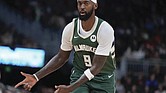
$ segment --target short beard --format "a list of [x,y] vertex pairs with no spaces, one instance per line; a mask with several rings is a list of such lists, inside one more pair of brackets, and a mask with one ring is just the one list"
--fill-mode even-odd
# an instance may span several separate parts
[[88,12],[87,11],[85,15],[80,15],[80,12],[79,15],[79,19],[83,21],[84,21],[88,20],[91,16],[93,12],[93,9],[90,9],[92,10]]

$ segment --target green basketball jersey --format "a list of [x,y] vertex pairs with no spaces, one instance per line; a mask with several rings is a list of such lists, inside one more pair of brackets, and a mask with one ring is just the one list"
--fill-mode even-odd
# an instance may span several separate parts
[[[98,21],[97,25],[94,32],[88,37],[86,38],[82,38],[79,34],[80,30],[76,28],[79,26],[78,23],[78,19],[75,19],[74,24],[74,31],[72,39],[72,44],[74,48],[74,54],[73,65],[75,70],[82,72],[84,72],[86,69],[91,67],[93,63],[92,62],[93,58],[95,54],[96,49],[98,45],[97,38],[97,34],[100,26],[103,21],[103,20],[99,18]],[[113,72],[116,67],[115,66],[115,61],[111,56],[112,54],[110,53],[104,66],[99,74],[109,74]]]

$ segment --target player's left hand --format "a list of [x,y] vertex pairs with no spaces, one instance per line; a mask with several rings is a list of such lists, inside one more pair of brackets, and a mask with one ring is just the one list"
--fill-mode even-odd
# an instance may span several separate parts
[[56,89],[54,93],[70,93],[71,91],[70,87],[65,85],[58,85],[60,86],[55,86]]

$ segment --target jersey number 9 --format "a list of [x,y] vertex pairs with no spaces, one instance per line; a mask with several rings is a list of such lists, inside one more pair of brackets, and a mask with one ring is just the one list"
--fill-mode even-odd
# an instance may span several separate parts
[[91,58],[90,55],[83,55],[84,60],[85,64],[85,66],[90,67],[92,66]]

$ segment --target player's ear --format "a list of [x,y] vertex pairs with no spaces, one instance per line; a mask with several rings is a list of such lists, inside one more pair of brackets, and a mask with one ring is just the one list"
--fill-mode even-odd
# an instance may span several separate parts
[[98,3],[94,4],[94,9],[96,10],[98,8],[98,4],[96,4]]

